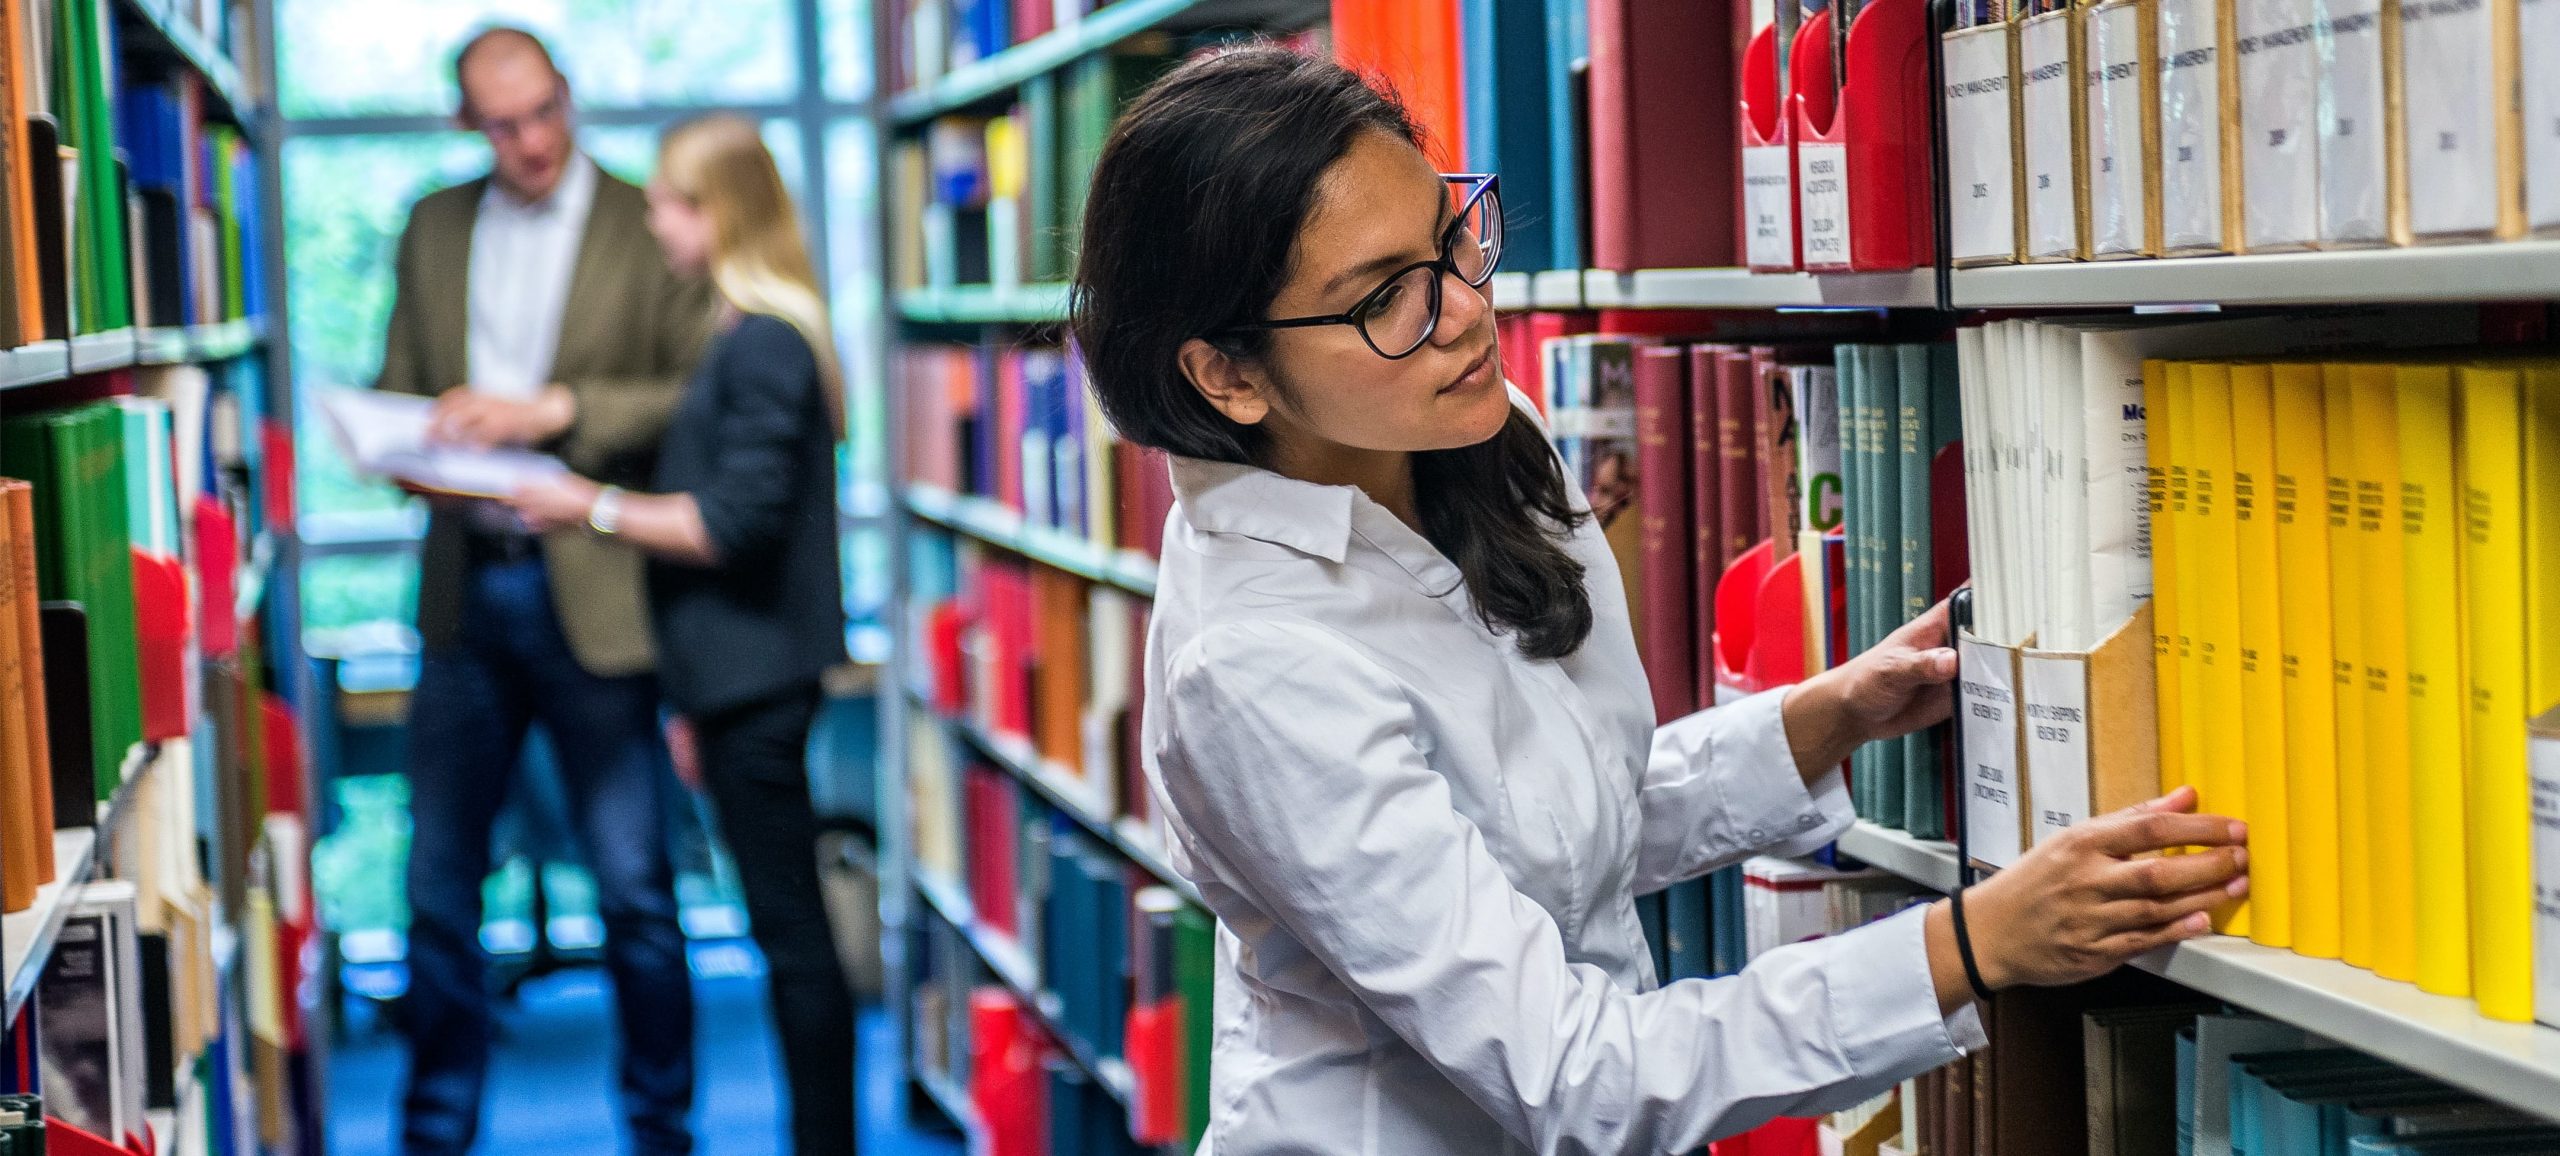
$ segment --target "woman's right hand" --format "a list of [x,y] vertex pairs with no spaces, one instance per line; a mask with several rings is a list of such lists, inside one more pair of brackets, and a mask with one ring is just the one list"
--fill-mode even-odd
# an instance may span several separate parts
[[[1963,915],[1983,981],[1992,988],[2065,985],[2101,976],[2144,952],[2208,934],[2210,911],[2247,895],[2246,824],[2225,817],[2192,813],[2198,800],[2193,789],[2183,787],[2165,797],[2079,824],[2038,843],[2015,864],[1966,891]],[[2200,848],[2193,854],[2162,856],[2154,853],[2177,847]]]

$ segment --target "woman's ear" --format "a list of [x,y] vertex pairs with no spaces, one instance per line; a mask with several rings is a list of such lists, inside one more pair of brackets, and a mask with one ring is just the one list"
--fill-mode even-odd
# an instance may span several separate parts
[[1270,386],[1243,363],[1203,339],[1193,337],[1178,350],[1177,360],[1186,378],[1214,408],[1236,423],[1249,426],[1259,424],[1270,413]]

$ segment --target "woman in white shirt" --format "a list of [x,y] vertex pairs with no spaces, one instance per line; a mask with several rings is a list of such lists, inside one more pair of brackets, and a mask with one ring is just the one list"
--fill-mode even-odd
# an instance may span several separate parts
[[[1221,922],[1208,1147],[1221,1156],[1275,1153],[1679,1152],[1782,1116],[1843,1108],[1981,1044],[1975,992],[2092,977],[2142,951],[2204,933],[2207,910],[2245,891],[2241,825],[2193,813],[2186,792],[2067,832],[1968,894],[1961,921],[1944,901],[1844,935],[1770,951],[1733,978],[1657,985],[1632,898],[1753,854],[1811,852],[1852,820],[1838,766],[1853,746],[1943,720],[1954,666],[1941,607],[1840,668],[1730,706],[1656,726],[1613,559],[1524,402],[1506,386],[1486,297],[1502,220],[1492,178],[1435,174],[1403,109],[1336,65],[1267,47],[1187,63],[1134,102],[1103,151],[1090,193],[1071,322],[1105,411],[1125,437],[1171,452],[1176,491],[1148,648],[1145,751],[1174,858]],[[2217,848],[2170,859],[2136,857],[2179,844]]]

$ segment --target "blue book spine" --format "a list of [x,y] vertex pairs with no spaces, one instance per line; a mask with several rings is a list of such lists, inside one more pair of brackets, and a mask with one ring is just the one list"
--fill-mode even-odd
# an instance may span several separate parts
[[1547,57],[1545,106],[1550,116],[1547,218],[1551,234],[1553,268],[1578,268],[1586,264],[1581,231],[1583,211],[1582,140],[1586,90],[1581,82],[1589,56],[1586,0],[1547,0],[1544,45]]
[[1506,222],[1504,266],[1527,271],[1567,267],[1556,259],[1553,204],[1552,118],[1546,111],[1550,95],[1546,0],[1485,0],[1468,6],[1463,15],[1468,167],[1472,172],[1501,174]]
[[2198,1101],[2197,1076],[2197,1047],[2195,1029],[2191,1026],[2179,1032],[2175,1042],[2175,1078],[2177,1145],[2178,1156],[2194,1156],[2195,1140],[2195,1119]]

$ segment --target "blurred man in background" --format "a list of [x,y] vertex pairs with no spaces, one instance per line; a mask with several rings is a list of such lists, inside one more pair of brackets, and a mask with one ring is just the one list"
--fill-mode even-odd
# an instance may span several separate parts
[[[493,827],[532,724],[548,732],[581,848],[594,874],[621,1034],[619,1082],[634,1154],[687,1154],[694,1082],[692,995],[667,849],[663,760],[641,560],[604,522],[534,536],[498,503],[437,499],[423,552],[418,624],[425,652],[409,715],[412,840],[408,879],[410,1071],[404,1104],[403,1151],[418,1156],[464,1153],[476,1136],[493,1032],[480,930]],[[454,441],[549,451],[578,473],[638,488],[650,479],[660,439],[707,333],[711,312],[707,285],[673,275],[647,231],[641,190],[602,172],[577,146],[569,84],[539,40],[522,29],[494,28],[474,36],[454,58],[461,126],[483,134],[495,155],[490,175],[428,195],[414,207],[398,248],[396,296],[377,388],[437,398],[436,432]]]

